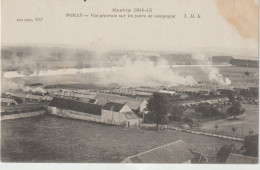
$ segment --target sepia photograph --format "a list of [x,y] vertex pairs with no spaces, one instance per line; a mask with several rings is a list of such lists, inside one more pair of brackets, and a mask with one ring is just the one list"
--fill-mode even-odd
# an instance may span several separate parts
[[259,164],[259,48],[258,32],[259,28],[259,2],[255,0],[133,0],[20,0],[1,0],[1,150],[0,163],[114,163],[123,165],[136,164]]

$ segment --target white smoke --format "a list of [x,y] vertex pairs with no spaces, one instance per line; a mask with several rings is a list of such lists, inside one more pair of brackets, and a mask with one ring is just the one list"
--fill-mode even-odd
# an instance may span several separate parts
[[156,63],[146,58],[137,59],[133,61],[128,58],[130,57],[124,57],[117,63],[120,63],[122,68],[121,70],[112,73],[105,73],[100,75],[100,79],[105,81],[105,83],[118,83],[119,85],[126,86],[136,87],[141,86],[167,86],[188,85],[193,85],[197,84],[196,80],[190,75],[185,77],[181,76],[177,73],[172,70],[168,62],[164,60],[159,59]]
[[29,86],[24,86],[26,87],[22,90],[25,92],[39,93],[43,94],[47,92],[43,89],[44,88],[38,87],[33,88]]
[[214,67],[207,67],[209,70],[209,80],[213,81],[217,81],[219,84],[224,85],[230,85],[231,83],[230,79],[229,78],[225,78],[225,80],[223,77],[220,73],[218,68]]
[[213,66],[212,63],[207,62],[207,58],[204,54],[198,53],[196,53],[192,55],[192,58],[196,60],[201,64],[206,64],[206,66],[201,65],[200,69],[201,68],[205,73],[208,73],[208,77],[210,81],[214,81],[220,84],[221,85],[230,85],[231,83],[231,81],[228,77],[224,78],[222,74],[220,72],[218,68]]
[[43,94],[47,92],[41,87],[34,87],[26,86],[24,81],[15,81],[11,79],[7,79],[3,78],[2,81],[3,81],[2,84],[2,89],[5,91],[9,91],[7,92],[14,91],[21,91],[26,92],[39,93]]
[[9,91],[20,90],[24,89],[24,82],[22,81],[15,82],[15,81],[8,79],[2,78],[2,83],[1,87],[2,86],[1,88],[5,91]]

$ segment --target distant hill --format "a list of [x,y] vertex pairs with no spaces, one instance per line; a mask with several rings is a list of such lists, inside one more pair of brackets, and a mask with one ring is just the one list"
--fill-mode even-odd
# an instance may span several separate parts
[[173,54],[175,53],[171,54],[163,55],[161,56],[168,61],[173,65],[185,65],[198,64],[198,61],[194,60],[196,59],[193,59],[191,54]]
[[230,65],[231,64],[234,66],[249,67],[251,67],[255,68],[259,67],[259,61],[257,60],[249,60],[237,59],[233,59],[230,61]]
[[230,64],[230,61],[235,58],[231,57],[232,56],[212,56],[212,63],[215,64]]

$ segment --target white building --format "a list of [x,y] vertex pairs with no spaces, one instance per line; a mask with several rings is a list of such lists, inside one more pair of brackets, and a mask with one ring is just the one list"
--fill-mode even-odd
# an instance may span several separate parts
[[108,102],[103,106],[101,115],[102,119],[102,122],[121,124],[125,123],[128,126],[135,126],[139,125],[141,120],[131,109],[128,105],[119,103]]

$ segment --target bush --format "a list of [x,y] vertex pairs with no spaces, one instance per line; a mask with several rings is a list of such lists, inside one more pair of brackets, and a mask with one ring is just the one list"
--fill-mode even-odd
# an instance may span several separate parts
[[189,125],[189,126],[193,126],[194,122],[191,118],[187,117],[186,116],[183,120],[183,122]]
[[208,117],[217,116],[224,115],[214,107],[208,104],[200,104],[195,110],[196,113],[201,113],[203,117],[208,118]]
[[258,134],[254,135],[249,135],[245,137],[242,148],[240,149],[243,150],[243,155],[249,156],[258,157]]
[[217,153],[216,158],[219,163],[225,163],[227,159],[228,158],[230,153],[235,153],[233,152],[237,153],[239,151],[235,149],[233,144],[229,144],[231,145],[223,145]]

